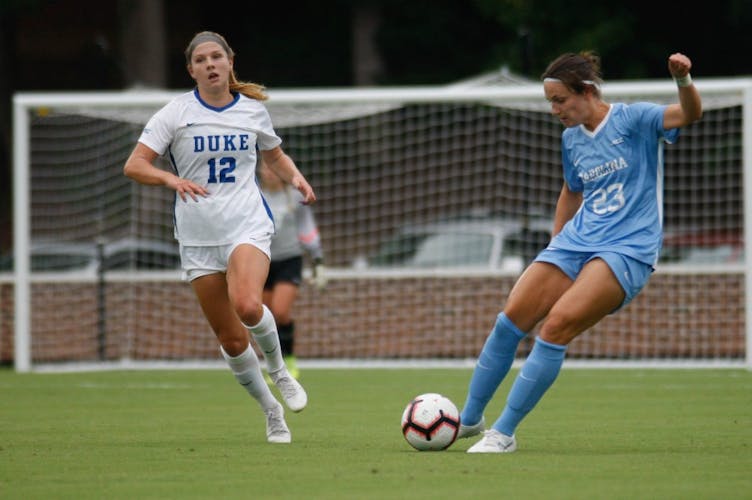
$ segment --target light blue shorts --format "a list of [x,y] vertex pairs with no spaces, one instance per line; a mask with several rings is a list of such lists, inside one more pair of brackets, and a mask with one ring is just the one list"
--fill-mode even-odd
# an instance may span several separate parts
[[535,261],[549,263],[555,265],[571,279],[575,280],[586,263],[598,257],[606,262],[618,281],[625,293],[625,299],[615,311],[627,305],[642,289],[647,283],[654,269],[654,267],[619,253],[602,251],[592,252],[578,252],[548,247],[539,253]]
[[205,275],[221,272],[226,272],[228,266],[229,258],[235,248],[242,244],[249,244],[258,248],[270,258],[271,234],[265,234],[260,237],[250,237],[241,241],[237,241],[231,244],[212,246],[188,246],[180,245],[180,250],[181,262],[183,270],[183,279],[190,281]]

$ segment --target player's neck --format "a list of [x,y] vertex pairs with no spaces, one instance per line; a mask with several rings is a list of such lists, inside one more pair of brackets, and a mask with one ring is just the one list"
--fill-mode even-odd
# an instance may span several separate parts
[[202,100],[207,104],[214,107],[223,107],[231,103],[234,97],[227,88],[221,90],[215,89],[202,89],[200,86],[198,90]]
[[583,124],[585,128],[592,132],[598,127],[608,114],[610,106],[607,102],[599,101],[594,108],[594,110],[589,120],[585,121]]

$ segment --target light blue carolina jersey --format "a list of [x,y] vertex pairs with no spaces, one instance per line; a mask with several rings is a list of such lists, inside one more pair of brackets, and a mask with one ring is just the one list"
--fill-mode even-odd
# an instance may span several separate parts
[[562,158],[565,181],[571,191],[583,193],[583,203],[572,219],[566,223],[562,230],[551,242],[551,247],[577,251],[611,251],[620,253],[652,266],[656,264],[662,243],[664,158],[663,154],[664,144],[675,142],[680,129],[663,130],[663,117],[666,106],[648,103],[621,104],[611,104],[609,112],[597,129],[591,132],[582,125],[566,129],[562,135]]

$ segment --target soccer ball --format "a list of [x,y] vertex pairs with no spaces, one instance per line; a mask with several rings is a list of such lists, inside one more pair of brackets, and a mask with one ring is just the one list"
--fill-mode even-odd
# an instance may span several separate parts
[[431,451],[443,450],[449,447],[456,439],[460,424],[460,417],[458,409],[450,399],[438,393],[426,393],[413,398],[405,409],[402,416],[401,425],[403,436],[412,447],[420,451]]

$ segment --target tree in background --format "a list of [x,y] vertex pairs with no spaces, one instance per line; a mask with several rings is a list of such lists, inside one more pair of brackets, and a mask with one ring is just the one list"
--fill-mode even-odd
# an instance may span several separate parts
[[259,82],[270,88],[369,85],[419,85],[446,84],[504,66],[531,78],[538,78],[547,61],[565,51],[595,50],[603,57],[606,80],[665,77],[665,54],[680,51],[691,55],[698,77],[752,75],[752,58],[746,57],[752,47],[752,39],[747,32],[752,24],[752,3],[748,0],[720,0],[693,10],[670,3],[639,0],[613,0],[605,3],[580,0],[342,0],[309,1],[287,0],[254,4],[248,13],[232,3],[208,10],[204,1],[196,0],[5,0],[0,2],[0,62],[5,69],[0,75],[0,252],[10,246],[11,174],[11,96],[15,91],[107,90],[142,85],[181,89],[191,86],[181,54],[186,39],[206,28],[226,33],[243,64],[239,78]]

